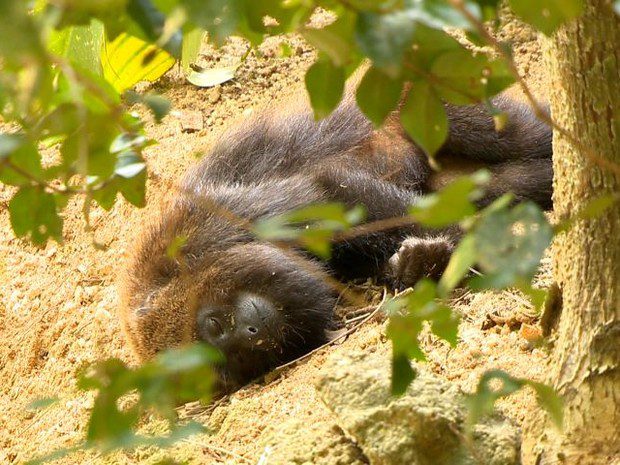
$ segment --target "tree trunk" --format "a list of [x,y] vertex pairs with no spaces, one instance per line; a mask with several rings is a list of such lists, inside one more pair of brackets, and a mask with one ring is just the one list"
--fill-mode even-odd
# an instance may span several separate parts
[[[620,464],[620,206],[617,202],[596,218],[578,221],[568,232],[558,237],[554,245],[554,274],[562,295],[561,309],[550,361],[550,381],[565,400],[564,429],[561,433],[540,418],[527,425],[523,450],[524,464]],[[607,195],[620,195],[620,175],[592,161],[592,153],[620,167],[620,20],[613,12],[609,0],[586,0],[584,15],[577,20],[563,28],[547,43],[552,82],[550,100],[553,118],[583,145],[581,151],[556,131],[554,135],[554,205],[560,219],[566,219],[578,212],[591,200]]]

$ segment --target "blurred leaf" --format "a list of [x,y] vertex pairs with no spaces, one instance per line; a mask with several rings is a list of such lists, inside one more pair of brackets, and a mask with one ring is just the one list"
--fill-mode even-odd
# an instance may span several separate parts
[[514,80],[506,65],[500,60],[490,61],[486,55],[480,53],[474,56],[472,52],[461,47],[457,49],[443,53],[432,63],[431,73],[437,81],[434,86],[441,98],[451,103],[458,105],[473,104],[481,101],[496,94],[510,85]]
[[423,81],[415,81],[401,110],[400,115],[400,119],[403,126],[406,131],[419,146],[425,151],[427,155],[432,157],[443,144],[447,138],[448,132],[448,124],[447,115],[443,104],[429,84]]
[[131,150],[127,150],[119,155],[115,168],[115,174],[123,178],[133,178],[146,169],[145,161],[135,152]]
[[119,178],[120,182],[120,186],[119,189],[125,199],[135,206],[141,208],[146,205],[146,201],[145,197],[146,193],[146,170],[142,170],[135,176],[127,178]]
[[544,214],[538,206],[530,202],[520,204],[509,210],[499,210],[491,213],[483,214],[474,231],[479,265],[486,276],[473,278],[471,285],[477,288],[484,287],[500,288],[530,281],[536,272],[542,257],[553,236],[553,231]]
[[43,170],[41,164],[41,157],[35,146],[24,136],[18,134],[0,134],[0,182],[11,185],[18,186],[32,184],[32,178],[42,181],[43,175]]
[[175,59],[165,51],[138,38],[122,33],[111,42],[105,40],[101,53],[101,59],[104,77],[114,88],[120,94],[140,81],[155,81],[174,65]]
[[169,113],[171,106],[170,101],[161,95],[150,93],[142,95],[130,90],[124,92],[123,96],[129,105],[139,103],[145,105],[152,113],[157,123],[159,123]]
[[405,366],[405,359],[409,363],[410,358],[422,361],[426,359],[424,352],[420,348],[418,337],[425,321],[430,322],[433,333],[447,341],[452,345],[456,345],[459,319],[448,307],[437,302],[437,288],[435,283],[428,279],[423,279],[417,283],[414,289],[397,296],[383,304],[383,309],[389,316],[389,320],[386,335],[392,342],[393,363],[392,368],[392,391],[398,394],[403,393],[409,382],[413,379],[411,369]]
[[207,2],[203,0],[180,0],[178,3],[184,10],[189,21],[200,29],[208,31],[210,40],[213,40],[216,46],[221,46],[225,41],[235,30],[241,15],[242,1],[236,0],[211,0]]
[[482,16],[483,21],[489,21],[497,18],[497,11],[500,4],[500,0],[474,0],[474,2],[478,4],[481,10]]
[[335,66],[330,60],[324,58],[320,58],[306,71],[305,81],[306,87],[314,113],[315,119],[322,119],[326,117],[336,108],[342,97],[345,81],[345,73],[343,69]]
[[431,321],[431,330],[435,335],[449,343],[452,347],[456,347],[458,336],[458,325],[460,320],[458,316],[454,313],[450,307],[443,305],[437,305],[430,314],[424,316]]
[[608,194],[590,200],[580,209],[578,213],[556,225],[554,229],[555,229],[556,234],[570,229],[577,221],[585,219],[593,219],[600,216],[609,208],[616,203],[620,201],[620,194]]
[[459,177],[435,193],[429,194],[418,200],[409,210],[409,214],[418,222],[426,226],[435,227],[442,227],[457,223],[477,212],[473,201],[480,197],[481,192],[479,188],[488,182],[490,175],[489,171],[481,170],[472,175]]
[[415,24],[405,10],[397,10],[390,13],[382,14],[367,12],[362,12],[358,14],[355,32],[355,36],[360,49],[373,61],[373,65],[384,70],[389,76],[396,77],[400,71],[404,54],[411,44],[415,28]]
[[119,188],[119,182],[117,178],[113,178],[103,185],[98,177],[92,177],[92,183],[96,185],[95,189],[91,193],[91,198],[104,209],[108,211],[112,208],[115,202]]
[[195,62],[198,57],[202,43],[202,39],[205,33],[203,29],[196,28],[184,34],[181,58],[181,65],[186,74],[191,72],[191,65]]
[[258,238],[265,240],[296,241],[305,248],[321,258],[328,259],[331,253],[331,241],[336,232],[347,230],[365,219],[366,211],[364,207],[360,205],[348,210],[344,204],[335,202],[310,205],[287,213],[258,220],[255,224],[253,230]]
[[[87,429],[87,441],[90,446],[96,446],[105,452],[112,449],[152,444],[165,448],[181,437],[203,430],[201,426],[194,423],[187,425],[179,425],[175,422],[176,416],[174,409],[177,403],[196,399],[209,400],[216,379],[214,365],[221,361],[221,357],[217,351],[202,344],[194,344],[183,348],[169,350],[160,354],[154,359],[135,369],[129,368],[120,360],[112,359],[94,364],[84,369],[78,379],[78,387],[83,390],[97,390]],[[138,419],[148,409],[153,409],[169,421],[170,435],[161,437],[135,435]],[[119,408],[119,402],[127,393],[137,392],[138,396],[134,402],[126,402],[124,408]]]
[[394,354],[392,360],[391,392],[395,396],[400,396],[406,392],[407,388],[416,376],[416,372],[412,367],[409,358],[403,354]]
[[50,34],[48,41],[48,47],[52,52],[67,58],[74,64],[82,68],[87,69],[100,75],[102,74],[102,69],[100,57],[101,49],[104,37],[104,30],[102,22],[92,19],[89,25],[79,26],[71,26],[59,31],[53,30]]
[[420,78],[425,76],[418,73],[421,71],[428,73],[431,69],[432,64],[438,57],[447,52],[462,49],[462,47],[456,40],[441,29],[435,29],[422,25],[418,25],[415,29],[412,42],[412,46],[406,59],[410,61],[413,68],[413,78]]
[[207,69],[200,71],[194,71],[193,69],[187,77],[188,82],[200,87],[212,87],[234,79],[237,71],[241,63],[235,64],[235,65],[218,68]]
[[540,311],[544,304],[547,298],[548,293],[548,289],[542,289],[536,288],[532,286],[531,282],[525,281],[521,283],[517,283],[518,289],[525,294],[529,298],[533,305],[536,311]]
[[[495,402],[499,399],[510,395],[525,386],[530,386],[536,391],[538,404],[547,411],[558,428],[561,428],[563,415],[563,401],[552,388],[546,385],[525,379],[515,378],[501,370],[489,370],[484,373],[480,379],[475,393],[467,396],[467,404],[469,412],[468,419],[468,423],[470,427],[479,422],[482,417],[493,412]],[[501,383],[499,387],[494,387],[497,380]]]
[[354,41],[353,41],[354,15],[348,11],[339,16],[335,22],[322,28],[318,29],[307,28],[302,30],[303,37],[312,45],[331,59],[334,64],[339,67],[343,67],[350,61],[353,54]]
[[509,4],[512,10],[526,22],[532,25],[546,35],[550,35],[559,27],[563,24],[580,15],[583,9],[583,0],[509,0]]
[[119,17],[119,12],[124,13],[129,0],[110,0],[88,1],[64,0],[52,2],[59,10],[62,14],[60,20],[60,26],[88,24],[92,18],[97,18],[104,21],[109,20],[114,24],[118,23]]
[[362,111],[373,123],[376,127],[380,127],[388,115],[395,110],[400,98],[402,90],[402,81],[398,80],[392,79],[377,68],[371,67],[364,75],[357,89],[356,96],[357,104]]
[[110,153],[116,154],[124,151],[143,147],[147,145],[148,141],[145,136],[140,134],[136,134],[122,133],[112,141],[110,148]]
[[468,234],[460,241],[452,255],[448,264],[439,282],[438,289],[440,295],[445,297],[462,281],[467,274],[470,268],[475,265],[477,254],[475,247],[475,239],[473,235]]
[[547,411],[556,427],[561,430],[563,426],[564,403],[562,399],[553,388],[544,384],[527,380],[526,383],[536,391],[538,404]]
[[[467,396],[467,404],[469,412],[468,420],[468,424],[472,426],[477,423],[484,416],[492,413],[496,400],[509,395],[519,390],[524,384],[522,380],[512,377],[504,371],[498,370],[489,370],[484,373],[480,379],[475,393]],[[492,388],[491,382],[498,379],[501,383],[498,388]]]
[[[405,52],[410,49],[418,27],[442,30],[448,27],[467,29],[472,27],[471,23],[456,9],[446,1],[440,0],[419,1],[415,0],[406,0],[401,3],[401,8],[392,7],[386,12],[361,11],[358,15],[358,20],[356,26],[356,39],[363,52],[373,60],[374,65],[382,69],[389,75],[395,77],[400,72]],[[465,2],[465,7],[476,17],[480,17],[480,7],[473,2]],[[420,41],[422,45],[432,44],[428,41]]]
[[24,186],[15,194],[9,203],[9,208],[11,224],[14,232],[17,237],[22,237],[29,234],[32,241],[36,244],[42,244],[50,237],[60,242],[62,238],[62,219],[58,216],[55,199],[53,195],[44,191],[42,187],[36,187]]

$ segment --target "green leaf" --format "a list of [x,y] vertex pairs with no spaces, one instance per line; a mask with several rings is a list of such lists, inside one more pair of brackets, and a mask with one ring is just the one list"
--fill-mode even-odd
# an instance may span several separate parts
[[416,372],[412,367],[409,358],[401,354],[394,354],[392,360],[391,392],[395,396],[399,396],[405,393],[407,388],[416,376]]
[[458,327],[460,319],[448,306],[442,305],[437,305],[430,314],[424,316],[431,321],[431,329],[434,334],[449,343],[452,347],[456,347],[458,336]]
[[356,93],[357,104],[362,111],[373,123],[376,127],[380,127],[388,115],[395,110],[400,99],[402,88],[402,81],[393,79],[378,69],[372,67],[367,70],[358,87]]
[[146,170],[142,170],[132,177],[126,178],[119,178],[119,189],[125,199],[136,207],[143,208],[146,204]]
[[192,70],[188,76],[187,74],[187,80],[194,85],[201,87],[212,87],[234,79],[235,76],[238,69],[242,62],[234,65],[218,68],[207,69],[200,71],[196,71]]
[[127,150],[118,156],[118,157],[114,173],[121,178],[131,178],[135,177],[146,169],[145,163],[142,157],[132,150]]
[[178,3],[180,7],[184,9],[189,22],[195,26],[209,32],[209,38],[218,46],[222,45],[228,37],[235,31],[242,13],[242,1],[236,0],[211,0],[207,2],[203,0],[180,0]]
[[[406,0],[400,3],[401,8],[396,8],[392,4],[386,11],[379,12],[366,10],[359,13],[356,28],[356,38],[360,48],[367,56],[373,60],[374,65],[382,69],[391,76],[395,76],[400,73],[404,54],[410,50],[418,28],[423,27],[431,29],[443,30],[448,27],[464,29],[471,28],[471,24],[460,12],[447,2],[442,0]],[[465,2],[465,6],[475,18],[480,18],[479,6],[471,2]],[[421,44],[430,43],[422,40]]]
[[[501,370],[489,370],[484,373],[480,379],[476,390],[474,394],[467,396],[467,404],[469,412],[468,419],[468,423],[470,427],[477,423],[484,416],[492,413],[496,400],[509,395],[517,391],[524,385],[524,381],[520,379],[511,377],[509,374]],[[502,382],[499,388],[495,389],[490,385],[494,380],[498,380]]]
[[141,81],[155,81],[171,68],[175,62],[175,58],[165,51],[138,38],[122,33],[112,41],[105,40],[101,53],[101,59],[104,77],[114,88],[119,94]]
[[130,90],[124,92],[123,96],[127,103],[132,104],[139,103],[145,105],[152,113],[157,123],[159,123],[169,113],[171,106],[170,101],[161,95],[150,93],[142,95]]
[[[533,388],[537,395],[537,400],[540,406],[548,412],[552,420],[557,427],[561,430],[563,418],[563,402],[554,389],[544,384],[525,379],[512,377],[507,373],[501,370],[491,370],[484,373],[479,380],[478,386],[474,394],[467,396],[467,404],[469,412],[468,421],[470,428],[475,424],[484,416],[492,413],[496,400],[510,395],[525,386]],[[501,383],[499,388],[492,387],[492,384],[497,382],[498,379]]]
[[490,174],[483,170],[472,175],[459,177],[455,180],[435,193],[427,195],[418,200],[409,210],[409,214],[418,222],[431,227],[442,227],[457,223],[477,212],[475,205],[471,202],[480,197],[481,192],[478,188],[488,181]]
[[350,62],[354,51],[353,35],[354,19],[354,15],[350,13],[342,13],[334,23],[319,29],[315,29],[307,28],[302,30],[303,37],[312,45],[329,57],[336,66],[342,67]]
[[461,105],[477,103],[496,94],[511,84],[514,80],[506,65],[501,60],[490,61],[488,57],[482,54],[473,55],[470,51],[462,48],[457,49],[443,53],[432,63],[431,72],[435,79],[434,85],[441,98],[454,104]]
[[474,0],[479,6],[481,10],[482,14],[482,19],[485,21],[490,21],[496,19],[498,15],[498,8],[501,0]]
[[196,60],[199,54],[203,36],[206,32],[202,29],[196,28],[183,35],[183,41],[181,59],[181,65],[186,74],[191,73],[191,66]]
[[[161,447],[167,447],[184,436],[202,431],[202,427],[195,423],[179,426],[176,421],[175,407],[177,403],[200,399],[206,401],[210,399],[216,378],[214,366],[222,361],[221,355],[214,349],[201,344],[193,344],[184,348],[174,349],[161,353],[154,359],[136,368],[129,368],[120,360],[112,359],[97,363],[83,369],[78,378],[78,388],[82,390],[96,390],[97,392],[90,414],[87,431],[87,446],[96,446],[104,452],[117,448],[126,448],[144,445],[157,445]],[[166,436],[141,436],[134,434],[141,415],[151,408],[170,421],[170,434]],[[118,402],[120,398],[131,392],[136,392],[139,396],[131,406],[121,409]]]
[[564,403],[562,399],[553,388],[544,384],[531,381],[527,381],[527,384],[534,389],[537,395],[537,400],[540,406],[546,410],[550,416],[551,419],[557,428],[561,430],[563,426]]
[[[461,49],[463,47],[453,38],[440,29],[435,29],[422,25],[418,25],[415,30],[411,49],[407,57],[410,61],[413,68],[413,77],[418,79],[425,76],[422,75],[430,72],[432,63],[441,55],[447,52]],[[427,72],[420,75],[415,72]]]
[[431,158],[443,144],[447,138],[448,132],[448,121],[446,111],[443,104],[429,84],[423,81],[416,81],[409,92],[407,99],[401,110],[400,115],[401,122],[405,130],[412,138]]
[[579,220],[599,218],[606,210],[616,203],[620,202],[620,194],[607,194],[590,200],[573,216],[555,226],[555,230],[556,234],[570,229]]
[[41,164],[41,157],[35,146],[24,136],[20,134],[0,134],[0,182],[11,185],[18,186],[32,184],[32,178],[42,180],[43,176],[43,170]]
[[22,237],[29,234],[32,241],[36,244],[42,244],[50,237],[61,242],[62,234],[62,221],[57,212],[55,199],[53,195],[44,191],[42,187],[34,187],[26,186],[20,188],[18,192],[14,195],[9,204],[10,219],[13,230],[17,237]]
[[345,81],[345,73],[343,69],[335,66],[330,60],[323,58],[319,58],[308,70],[305,77],[305,81],[306,87],[314,113],[315,119],[319,120],[326,117],[336,108],[342,97]]
[[436,302],[437,292],[436,284],[426,278],[417,283],[414,289],[393,298],[383,304],[383,310],[390,316],[386,332],[387,337],[392,341],[393,362],[392,367],[392,389],[394,393],[403,393],[412,378],[412,370],[405,365],[405,360],[409,366],[409,359],[424,361],[426,357],[419,344],[418,337],[425,321],[429,321],[433,332],[438,336],[445,339],[452,345],[456,345],[459,319],[449,308]]
[[478,252],[478,262],[485,276],[474,278],[470,284],[475,287],[491,287],[500,288],[531,281],[538,268],[541,259],[553,236],[553,231],[544,214],[538,206],[530,202],[524,202],[509,210],[497,210],[491,213],[484,212],[474,231],[474,235]]
[[59,31],[53,30],[50,34],[48,41],[48,47],[52,52],[67,58],[75,65],[83,69],[87,69],[100,75],[102,74],[102,69],[100,57],[100,53],[104,37],[104,30],[102,22],[92,19],[89,25],[81,26],[71,26]]
[[366,211],[364,207],[360,205],[348,210],[343,203],[336,202],[311,205],[283,214],[257,220],[252,231],[261,239],[275,241],[296,241],[308,250],[323,259],[329,259],[331,254],[332,238],[336,232],[347,230],[352,226],[361,222],[365,219]]
[[[108,211],[112,208],[115,202],[119,188],[119,182],[117,178],[113,178],[113,179],[93,189],[91,193],[91,198],[104,209]],[[100,180],[97,176],[92,181],[93,184],[100,184]]]
[[475,239],[473,235],[468,234],[460,241],[456,249],[453,253],[447,266],[438,284],[438,291],[441,296],[447,296],[464,278],[471,267],[475,265],[477,256]]
[[565,23],[579,16],[583,9],[583,0],[509,0],[510,8],[526,22],[532,25],[546,35],[550,35],[558,28]]
[[358,14],[355,32],[355,37],[358,45],[362,52],[372,60],[374,65],[382,69],[391,76],[396,77],[400,72],[404,54],[411,44],[415,28],[415,23],[405,11],[397,10],[390,13],[382,14],[367,12],[362,12]]

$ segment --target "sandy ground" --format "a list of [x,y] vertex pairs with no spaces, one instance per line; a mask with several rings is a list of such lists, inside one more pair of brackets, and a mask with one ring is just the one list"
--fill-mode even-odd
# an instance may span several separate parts
[[[0,339],[0,463],[16,463],[75,443],[81,438],[92,398],[75,389],[74,372],[84,363],[113,356],[134,363],[121,334],[116,314],[117,300],[115,281],[126,249],[147,212],[120,201],[110,213],[96,208],[92,215],[95,240],[107,247],[101,251],[92,246],[93,237],[83,231],[80,203],[71,200],[64,214],[64,244],[51,243],[40,249],[12,236],[7,207],[12,191],[0,185]],[[63,459],[61,463],[154,463],[166,455],[196,463],[257,463],[262,456],[266,463],[281,463],[277,457],[289,457],[290,463],[355,463],[355,447],[344,437],[326,408],[318,399],[313,385],[325,359],[353,347],[384,351],[387,346],[380,323],[368,323],[343,343],[325,349],[268,384],[251,386],[207,409],[191,405],[180,410],[182,415],[203,421],[213,429],[211,434],[192,437],[168,453],[147,449],[105,457],[79,453]],[[208,149],[209,138],[233,118],[248,114],[252,109],[279,99],[303,87],[303,74],[314,58],[313,50],[297,37],[279,37],[270,39],[242,65],[235,80],[213,89],[199,89],[184,81],[177,69],[165,76],[154,88],[172,101],[175,110],[159,125],[147,124],[147,134],[160,142],[145,152],[149,168],[148,203],[155,206],[183,171]],[[545,355],[541,349],[531,348],[518,332],[521,322],[535,323],[529,304],[518,293],[474,294],[467,292],[455,299],[455,307],[463,316],[458,347],[453,349],[427,335],[422,340],[429,353],[429,368],[471,392],[483,371],[499,367],[517,376],[541,379]],[[522,70],[535,87],[542,88],[545,80],[534,35],[512,24],[503,34],[518,41],[516,50]],[[199,64],[208,67],[234,63],[246,51],[243,42],[234,40],[218,53],[205,46]],[[500,404],[501,410],[519,425],[534,404],[533,395],[525,391]],[[61,401],[46,409],[34,412],[27,409],[29,402],[41,397],[58,397]],[[282,41],[289,43],[294,55],[282,59],[277,54]],[[163,425],[156,419],[145,419],[145,430],[158,431]],[[317,439],[310,443],[303,440],[313,432]],[[287,449],[296,448],[295,459]]]

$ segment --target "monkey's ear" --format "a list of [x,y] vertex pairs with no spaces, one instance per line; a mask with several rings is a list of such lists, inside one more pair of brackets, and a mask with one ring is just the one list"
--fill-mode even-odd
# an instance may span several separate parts
[[346,328],[341,328],[343,329],[335,330],[329,330],[325,329],[324,331],[327,341],[331,342],[341,338],[348,333]]

